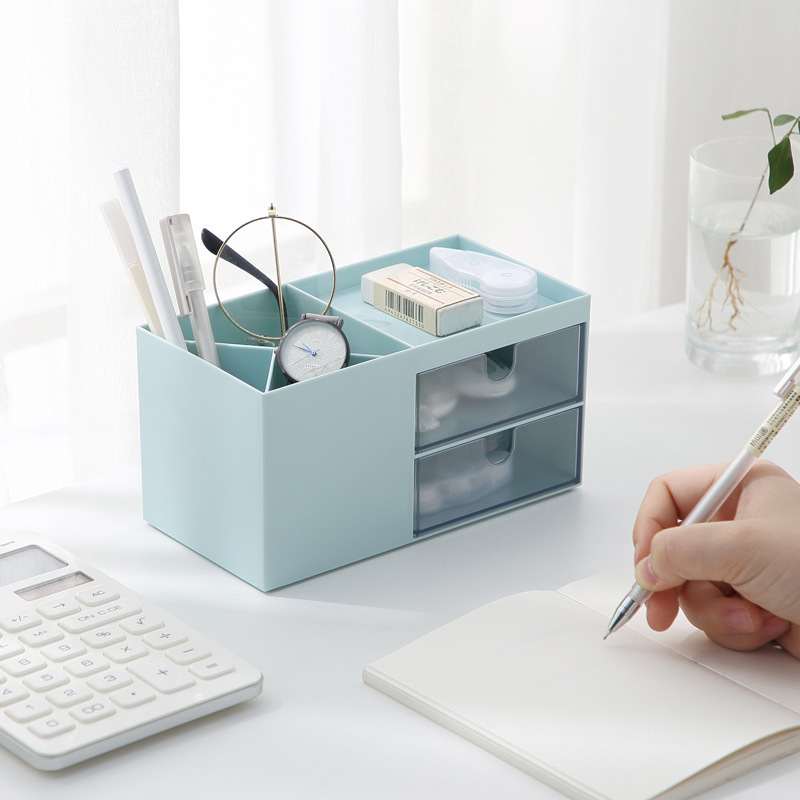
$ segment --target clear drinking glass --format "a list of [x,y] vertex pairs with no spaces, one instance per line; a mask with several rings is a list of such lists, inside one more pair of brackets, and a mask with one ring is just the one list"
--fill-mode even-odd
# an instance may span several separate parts
[[[767,154],[773,144],[771,137],[739,136],[712,140],[698,145],[690,153],[689,225],[687,277],[686,350],[691,362],[714,373],[745,376],[764,375],[787,369],[800,353],[800,238],[800,175],[771,196],[768,189]],[[798,164],[796,148],[792,154]]]

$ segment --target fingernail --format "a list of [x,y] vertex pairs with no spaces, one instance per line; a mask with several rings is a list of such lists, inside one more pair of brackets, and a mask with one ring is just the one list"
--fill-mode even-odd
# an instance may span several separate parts
[[786,620],[765,612],[762,628],[763,633],[771,638],[775,638],[784,635],[788,630],[791,624]]
[[753,621],[752,616],[748,610],[744,608],[739,608],[728,612],[725,616],[725,621],[730,629],[738,633],[749,633],[754,632],[755,628]]
[[658,578],[652,569],[650,561],[650,556],[647,556],[640,561],[637,567],[637,571],[639,575],[639,581],[643,588],[654,588],[658,582]]

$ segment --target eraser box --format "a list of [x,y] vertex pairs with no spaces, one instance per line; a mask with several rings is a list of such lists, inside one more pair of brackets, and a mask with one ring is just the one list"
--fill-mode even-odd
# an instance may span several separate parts
[[[275,363],[274,348],[248,342],[215,305],[209,309],[222,369],[194,356],[190,325],[180,320],[191,351],[185,352],[141,327],[137,329],[144,517],[150,524],[265,592],[416,541],[471,521],[563,491],[580,484],[589,295],[540,272],[538,306],[516,317],[485,314],[480,326],[438,338],[379,311],[360,299],[360,279],[364,273],[400,262],[427,268],[430,247],[439,246],[503,255],[463,236],[452,236],[337,269],[337,287],[330,313],[342,317],[352,354],[348,368],[289,386]],[[290,325],[304,312],[322,313],[330,295],[332,276],[321,273],[283,286]],[[252,330],[280,332],[274,299],[264,290],[225,303],[233,317]]]

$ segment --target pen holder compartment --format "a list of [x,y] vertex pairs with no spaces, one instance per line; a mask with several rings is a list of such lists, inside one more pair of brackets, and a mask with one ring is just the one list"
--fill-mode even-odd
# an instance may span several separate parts
[[[582,413],[589,295],[540,271],[538,308],[515,316],[485,315],[480,325],[443,338],[434,336],[379,311],[360,299],[360,279],[364,273],[400,262],[427,269],[430,247],[450,247],[502,255],[466,237],[451,236],[336,269],[338,287],[329,313],[342,317],[351,350],[350,365],[341,370],[289,385],[275,362],[274,347],[257,344],[232,325],[216,305],[208,309],[222,369],[162,339],[141,326],[137,331],[144,518],[155,527],[262,590],[267,591],[416,541],[580,484]],[[421,442],[418,433],[421,384],[452,369],[473,378],[464,364],[484,364],[489,357],[529,389],[510,393],[514,401],[456,402],[447,434]],[[425,491],[432,491],[440,477],[457,479],[484,467],[498,481],[480,498],[436,510],[425,506]],[[331,293],[324,277],[311,276],[283,285],[290,325],[304,312],[321,313]],[[224,303],[236,321],[250,320],[255,331],[281,330],[274,299],[263,290]],[[182,319],[183,334],[190,340],[191,328]]]

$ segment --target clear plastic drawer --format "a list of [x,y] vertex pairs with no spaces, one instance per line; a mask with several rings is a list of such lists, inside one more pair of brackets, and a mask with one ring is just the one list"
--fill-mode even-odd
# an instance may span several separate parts
[[575,325],[419,374],[417,378],[416,445],[418,450],[457,437],[561,405],[576,402],[582,393],[581,378],[581,362],[583,325]]
[[415,491],[415,537],[430,532],[437,528],[547,493],[559,491],[579,483],[580,459],[581,409],[576,407],[419,458],[416,462]]

